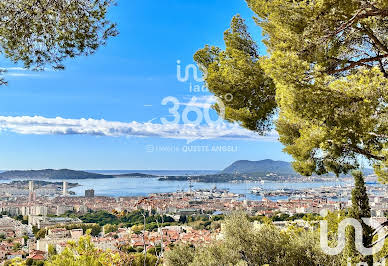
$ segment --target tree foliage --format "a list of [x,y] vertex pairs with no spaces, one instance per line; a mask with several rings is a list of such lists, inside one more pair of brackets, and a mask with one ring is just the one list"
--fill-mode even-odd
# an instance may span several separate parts
[[106,225],[102,228],[104,228],[104,233],[107,234],[113,232],[117,232],[118,230],[118,225],[106,224],[108,225]]
[[227,218],[223,227],[223,240],[214,241],[209,246],[194,248],[178,246],[165,254],[165,265],[215,265],[263,265],[267,264],[272,265],[338,265],[340,257],[336,256],[331,256],[324,254],[319,245],[319,235],[315,232],[306,231],[303,229],[290,228],[283,231],[271,224],[262,224],[258,226],[254,226],[244,214],[236,213]]
[[[56,69],[64,69],[63,61],[69,58],[84,55],[89,55],[95,52],[99,46],[104,45],[106,41],[109,37],[117,35],[116,25],[107,19],[107,9],[113,4],[113,0],[9,0],[0,2],[0,54],[11,60],[14,63],[22,62],[26,69],[43,70],[46,65],[49,65]],[[0,85],[6,82],[2,79]]]
[[43,228],[41,229],[35,232],[37,233],[33,234],[35,235],[36,239],[40,239],[45,237],[47,233],[47,229],[45,228]]
[[[380,251],[375,253],[374,256],[374,261],[383,261],[388,259],[388,238],[386,238],[384,242],[384,246],[383,247]],[[374,239],[374,241],[376,241],[378,240],[378,236],[377,235]]]
[[[194,58],[204,70],[206,68],[206,82],[210,91],[222,100],[225,106],[225,118],[230,121],[240,121],[244,127],[263,133],[270,128],[270,121],[275,112],[276,103],[274,98],[275,90],[274,84],[270,78],[266,76],[263,70],[256,44],[251,37],[244,22],[241,17],[237,16],[233,18],[231,28],[225,32],[224,37],[226,48],[225,52],[216,47],[207,46],[196,53]],[[220,106],[216,105],[216,110],[221,111]]]
[[78,242],[70,242],[68,246],[63,252],[57,255],[51,256],[45,263],[45,265],[57,266],[61,265],[88,266],[113,265],[120,265],[120,256],[116,253],[107,252],[103,252],[94,247],[91,241],[90,235],[86,235],[88,236],[83,237],[82,236]]
[[[98,211],[89,213],[82,215],[76,217],[80,218],[84,223],[95,223],[103,226],[108,224],[113,225],[118,225],[124,227],[131,227],[134,225],[142,225],[144,221],[143,220],[142,211],[139,210],[130,212],[117,216],[109,212],[105,211]],[[152,230],[157,228],[156,220],[164,225],[168,225],[172,222],[175,220],[169,216],[163,215],[163,217],[157,214],[149,215],[149,213],[146,213],[147,230]]]
[[210,91],[223,100],[226,92],[233,94],[233,102],[225,102],[226,118],[233,121],[240,121],[243,126],[261,133],[265,132],[275,117],[275,125],[286,152],[293,156],[295,169],[303,175],[333,173],[337,174],[346,173],[360,166],[360,160],[365,159],[369,160],[382,180],[388,181],[388,3],[384,0],[369,1],[357,0],[321,0],[313,1],[305,0],[297,1],[275,0],[247,0],[249,7],[255,12],[257,25],[261,27],[264,37],[263,41],[267,48],[268,56],[258,56],[257,45],[249,34],[243,20],[238,15],[232,20],[231,29],[225,32],[224,37],[226,47],[224,51],[219,48],[207,46],[196,53],[194,58],[206,71],[205,81]]
[[[110,251],[110,250],[103,251],[94,246],[91,237],[89,229],[86,236],[81,237],[78,241],[71,241],[67,243],[67,247],[60,254],[56,254],[55,248],[53,251],[53,247],[49,247],[49,256],[44,262],[40,260],[39,265],[56,266],[131,266],[154,266],[161,265],[161,262],[155,255],[151,254],[144,255],[144,253],[138,253],[128,254]],[[24,260],[20,258],[16,258],[6,262],[7,265],[18,266],[22,266],[31,265],[31,260]]]
[[[349,211],[349,217],[356,219],[361,223],[363,230],[363,247],[370,247],[373,242],[373,230],[370,226],[366,225],[362,218],[371,218],[371,210],[368,197],[363,175],[360,171],[355,171],[353,174],[355,181],[355,185],[352,191],[352,205]],[[364,256],[356,250],[355,241],[355,229],[352,227],[348,227],[346,230],[347,241],[344,253],[344,259],[346,264],[349,257],[352,263],[366,262],[369,266],[373,264],[373,256]]]

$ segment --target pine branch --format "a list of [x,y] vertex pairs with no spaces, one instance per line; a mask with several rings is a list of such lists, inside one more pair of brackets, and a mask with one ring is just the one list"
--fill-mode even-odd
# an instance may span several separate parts
[[386,54],[368,58],[361,59],[357,61],[350,61],[350,64],[347,66],[343,68],[339,69],[331,70],[326,73],[330,74],[335,74],[337,73],[346,71],[351,69],[355,67],[364,65],[365,63],[372,62],[377,62],[380,60],[388,57],[388,53]]
[[323,39],[327,39],[336,35],[347,29],[359,21],[359,20],[367,18],[376,16],[380,16],[384,17],[388,16],[388,10],[384,9],[375,9],[367,11],[365,8],[361,8],[363,9],[358,10],[356,14],[347,21],[341,25],[338,29],[331,33],[327,34]]

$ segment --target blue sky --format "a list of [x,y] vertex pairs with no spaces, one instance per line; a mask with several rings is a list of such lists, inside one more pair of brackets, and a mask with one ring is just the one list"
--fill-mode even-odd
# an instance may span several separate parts
[[[50,71],[35,73],[22,71],[2,58],[0,66],[10,68],[6,78],[9,82],[8,86],[0,87],[0,113],[3,129],[0,133],[0,169],[31,169],[54,168],[91,169],[222,169],[235,160],[243,159],[256,160],[268,158],[280,160],[291,160],[282,150],[282,145],[272,137],[258,139],[247,132],[225,125],[231,136],[240,133],[239,137],[203,139],[188,139],[182,128],[166,131],[159,118],[173,119],[169,113],[170,104],[161,105],[163,98],[171,95],[183,103],[177,112],[181,115],[191,98],[206,99],[210,93],[190,93],[190,81],[195,85],[201,84],[191,79],[187,82],[178,82],[177,77],[177,60],[181,61],[182,68],[193,62],[192,57],[195,51],[207,44],[223,46],[223,32],[228,28],[233,15],[239,14],[246,19],[251,32],[258,41],[261,37],[260,31],[251,18],[253,14],[242,0],[170,0],[166,1],[150,0],[119,0],[118,5],[110,10],[110,18],[118,24],[119,36],[112,39],[93,56],[79,58],[66,62],[66,70],[58,72]],[[196,127],[193,132],[202,136],[209,131],[208,125],[203,121]],[[227,147],[229,151],[218,151],[219,147]],[[188,117],[194,120],[195,114],[189,113]],[[215,113],[211,111],[211,118],[216,119]],[[265,53],[265,48],[260,46],[261,53]],[[117,121],[123,124],[110,123]]]

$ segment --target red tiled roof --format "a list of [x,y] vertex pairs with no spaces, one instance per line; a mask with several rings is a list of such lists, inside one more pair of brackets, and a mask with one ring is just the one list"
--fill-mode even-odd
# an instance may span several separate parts
[[30,258],[34,260],[44,260],[45,259],[43,255],[41,254],[34,254],[29,256],[26,258]]

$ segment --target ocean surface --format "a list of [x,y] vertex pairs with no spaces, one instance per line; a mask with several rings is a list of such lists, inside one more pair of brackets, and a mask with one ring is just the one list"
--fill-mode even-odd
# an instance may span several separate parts
[[[130,196],[146,196],[151,193],[175,192],[178,190],[188,191],[190,183],[182,181],[159,181],[158,178],[108,178],[106,179],[70,179],[65,181],[80,184],[80,186],[70,189],[80,196],[84,195],[84,191],[87,189],[94,189],[97,196],[109,196],[113,197]],[[283,189],[285,188],[290,189],[315,188],[325,186],[334,186],[345,183],[339,182],[303,182],[305,183],[281,182],[249,183],[207,183],[193,182],[192,185],[194,190],[199,189],[211,189],[215,186],[219,189],[227,189],[231,192],[245,195],[247,199],[252,199],[261,200],[260,196],[251,194],[249,190],[253,187],[259,186],[266,190]],[[63,181],[65,180],[49,180],[52,181]],[[282,199],[278,197],[273,199]]]
[[168,176],[189,175],[206,175],[215,174],[221,172],[221,170],[85,170],[88,172],[110,175],[119,174],[136,173],[140,173],[152,175],[163,176]]
[[[49,180],[47,181],[58,182],[65,181],[79,184],[79,186],[71,189],[78,196],[83,196],[86,189],[95,189],[95,196],[108,196],[112,197],[133,196],[146,196],[151,193],[177,192],[178,190],[189,191],[189,183],[185,181],[159,181],[158,178],[133,178],[123,177],[121,178],[85,179]],[[333,182],[277,182],[267,181],[264,183],[255,182],[233,183],[210,183],[192,182],[193,190],[200,189],[211,189],[216,186],[219,189],[227,189],[231,192],[244,195],[244,199],[259,200],[263,197],[250,193],[251,188],[259,186],[265,190],[288,189],[296,189],[313,188],[343,185],[347,183],[333,179]],[[143,173],[161,176],[176,175],[194,175],[213,174],[219,171],[197,170],[136,170],[88,170],[91,172],[106,174]],[[284,199],[287,197],[270,197],[273,200]],[[12,180],[1,180],[0,182],[9,182]]]
[[[178,190],[189,191],[189,183],[185,181],[159,181],[158,178],[134,178],[122,177],[124,178],[88,179],[70,179],[66,181],[80,184],[80,186],[71,189],[77,196],[83,196],[86,189],[94,189],[97,196],[109,196],[113,197],[132,196],[146,196],[151,193],[177,192]],[[265,190],[288,189],[293,189],[314,188],[326,186],[336,186],[345,184],[345,182],[333,180],[333,182],[274,182],[256,183],[252,182],[240,183],[210,183],[192,182],[193,190],[202,189],[211,189],[216,186],[219,189],[227,189],[231,192],[244,195],[244,198],[254,200],[261,200],[261,196],[250,193],[251,188],[259,186]],[[89,170],[87,171],[103,174],[114,174],[137,173],[141,173],[160,176],[189,175],[193,176],[198,175],[214,174],[220,172],[215,170]],[[271,200],[284,199],[288,197],[270,197]],[[63,181],[65,180],[49,180],[52,181]]]

